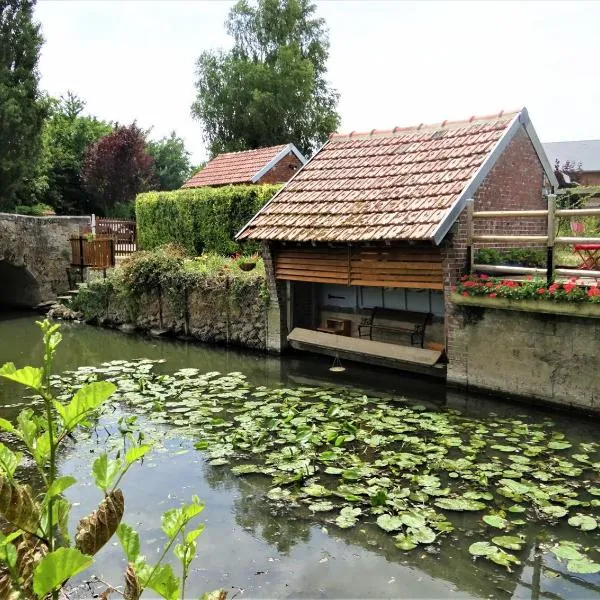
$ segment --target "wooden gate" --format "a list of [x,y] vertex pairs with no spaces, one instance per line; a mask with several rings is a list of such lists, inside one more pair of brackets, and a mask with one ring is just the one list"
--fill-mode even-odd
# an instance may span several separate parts
[[137,250],[136,235],[136,222],[132,220],[128,220],[100,217],[96,217],[95,222],[95,233],[100,236],[105,236],[112,237],[115,242],[115,255],[120,256],[131,254]]

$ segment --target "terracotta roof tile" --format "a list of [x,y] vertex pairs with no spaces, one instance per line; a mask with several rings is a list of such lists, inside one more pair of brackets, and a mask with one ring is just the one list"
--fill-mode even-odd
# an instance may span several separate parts
[[223,153],[218,155],[207,163],[205,167],[183,184],[183,188],[251,183],[252,179],[257,173],[283,150],[287,145],[281,145],[240,152]]
[[335,135],[255,217],[240,234],[240,238],[299,241],[351,241],[413,239],[430,239],[456,200],[518,113],[511,113],[441,125],[400,128],[386,132],[374,131],[365,134]]

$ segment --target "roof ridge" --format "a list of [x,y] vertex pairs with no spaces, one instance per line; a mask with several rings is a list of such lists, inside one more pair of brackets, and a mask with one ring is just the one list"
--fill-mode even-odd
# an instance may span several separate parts
[[374,129],[368,132],[359,132],[353,131],[349,133],[334,133],[330,134],[329,139],[338,141],[345,140],[350,140],[354,138],[366,138],[393,136],[393,135],[410,131],[435,130],[447,127],[456,127],[465,124],[470,124],[512,117],[520,113],[523,109],[507,111],[502,110],[498,113],[479,116],[474,115],[467,119],[450,121],[445,119],[442,123],[421,124],[414,126],[401,127],[397,126],[392,129],[382,130]]
[[597,139],[591,139],[569,140],[559,141],[547,142],[543,142],[543,145],[552,144],[567,144],[572,143],[593,142],[600,142],[600,138],[595,138]]
[[261,147],[252,149],[236,151],[224,152],[217,154],[214,158],[209,160],[208,162],[212,161],[221,156],[230,155],[240,154],[244,154],[272,149],[283,148],[291,144],[289,143],[285,144],[281,144],[270,146]]

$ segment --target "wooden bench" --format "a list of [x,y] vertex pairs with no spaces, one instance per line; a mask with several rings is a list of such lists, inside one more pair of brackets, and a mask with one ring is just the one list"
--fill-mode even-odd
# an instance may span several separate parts
[[[422,313],[397,309],[391,309],[380,307],[374,307],[368,317],[363,318],[358,328],[359,332],[359,337],[368,337],[372,341],[373,330],[381,330],[385,331],[406,333],[410,334],[411,340],[411,345],[419,345],[422,349],[424,346],[424,339],[427,325],[431,323],[433,315],[430,313]],[[384,321],[384,323],[377,322]]]

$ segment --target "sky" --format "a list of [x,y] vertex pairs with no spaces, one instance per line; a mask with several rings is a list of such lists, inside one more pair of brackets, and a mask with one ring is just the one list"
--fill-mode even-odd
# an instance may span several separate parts
[[[405,2],[397,0],[317,0],[318,14],[326,20],[330,35],[329,81],[341,96],[338,109],[343,120],[339,131],[366,131],[458,119],[526,107],[542,142],[600,138],[600,85],[599,74],[600,42],[600,2],[552,1],[502,2]],[[38,0],[35,17],[40,21],[45,39],[39,66],[42,88],[57,97],[71,89],[87,102],[86,112],[102,119],[128,124],[134,120],[145,129],[152,128],[150,138],[160,138],[174,130],[184,139],[195,164],[207,159],[201,125],[191,117],[190,107],[195,97],[195,61],[202,51],[231,46],[223,25],[233,2],[222,0],[98,0],[76,1]]]

